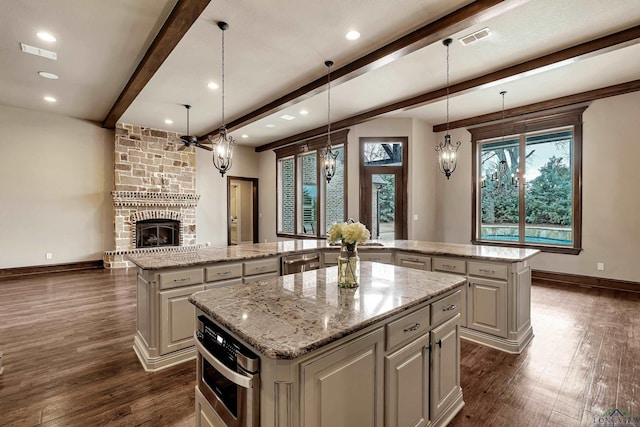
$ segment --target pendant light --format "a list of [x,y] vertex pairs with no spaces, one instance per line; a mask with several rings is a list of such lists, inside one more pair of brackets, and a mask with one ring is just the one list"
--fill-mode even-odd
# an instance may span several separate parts
[[[503,159],[498,162],[496,170],[491,175],[491,180],[496,183],[499,189],[507,187],[509,184],[514,187],[518,187],[518,178],[516,174],[519,173],[519,169],[516,169],[516,173],[509,176],[509,167],[506,160]],[[501,145],[504,149],[504,144],[505,134],[504,130],[505,114],[505,99],[506,91],[501,91],[500,94],[502,97],[502,110],[501,133]]]
[[446,134],[443,141],[434,148],[438,154],[439,170],[449,179],[456,168],[457,164],[457,158],[456,153],[461,144],[460,140],[452,145],[450,133],[449,132],[449,47],[452,42],[452,38],[448,38],[443,41],[443,45],[447,46],[447,55],[446,59],[447,69],[446,100],[446,121],[447,125]]
[[330,73],[333,62],[331,61],[326,61],[325,64],[327,66],[328,94],[328,108],[327,112],[328,116],[327,144],[321,153],[321,157],[323,165],[322,172],[328,184],[336,173],[336,171],[338,152],[332,149],[331,138],[331,97],[330,92],[331,84]]
[[217,135],[214,139],[210,138],[213,144],[213,164],[223,177],[226,172],[231,168],[232,164],[233,149],[236,144],[236,142],[227,132],[225,124],[224,109],[225,91],[224,68],[224,33],[230,27],[227,23],[222,21],[217,23],[218,26],[222,32],[222,66],[221,83],[222,105],[222,123]]

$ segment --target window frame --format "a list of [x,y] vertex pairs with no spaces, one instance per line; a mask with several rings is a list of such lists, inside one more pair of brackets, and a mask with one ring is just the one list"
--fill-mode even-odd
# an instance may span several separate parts
[[[517,117],[485,126],[470,129],[472,146],[472,233],[471,240],[472,244],[495,246],[538,249],[544,252],[578,255],[582,250],[582,114],[588,106],[581,106],[558,112],[544,112],[533,116]],[[477,176],[480,172],[481,150],[479,141],[501,137],[502,135],[519,136],[525,135],[530,132],[539,132],[569,126],[573,127],[572,157],[571,162],[573,186],[572,191],[572,233],[573,241],[572,245],[546,245],[538,243],[497,241],[493,240],[482,240],[479,235],[482,217],[481,213],[480,194],[481,177]],[[521,228],[525,210],[525,192],[524,185],[519,185],[519,223]],[[520,150],[522,159],[524,151]]]
[[[321,136],[297,142],[274,150],[276,157],[276,236],[297,239],[311,238],[316,239],[326,239],[326,183],[322,171],[321,150],[326,147],[327,134]],[[313,234],[303,232],[301,226],[302,193],[301,176],[302,168],[299,156],[312,151],[316,151],[316,175],[318,184],[316,213],[318,228]],[[278,229],[282,213],[282,209],[279,201],[280,193],[279,161],[292,156],[294,160],[294,192],[295,196],[294,213],[294,233],[282,232]],[[331,132],[332,146],[336,147],[343,146],[344,168],[343,172],[344,216],[343,221],[347,218],[348,195],[348,179],[347,136],[349,129]]]

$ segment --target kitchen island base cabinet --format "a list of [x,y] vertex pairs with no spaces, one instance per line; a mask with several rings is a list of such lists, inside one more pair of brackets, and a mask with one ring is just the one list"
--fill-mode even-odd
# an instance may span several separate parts
[[457,405],[462,406],[462,391],[460,383],[460,328],[459,323],[461,314],[458,314],[440,326],[433,329],[431,333],[432,362],[431,367],[431,416],[435,421],[444,414],[449,414],[449,419],[438,420],[446,425],[458,410],[450,411],[451,407]]
[[383,361],[384,333],[381,328],[335,350],[301,364],[301,372],[302,402],[301,415],[304,427],[322,427],[383,426]]

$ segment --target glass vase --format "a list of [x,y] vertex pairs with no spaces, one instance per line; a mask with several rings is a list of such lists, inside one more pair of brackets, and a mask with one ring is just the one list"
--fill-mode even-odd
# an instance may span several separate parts
[[360,274],[360,261],[357,250],[357,243],[352,244],[344,244],[342,245],[340,254],[338,258],[338,286],[342,288],[354,288],[358,286]]

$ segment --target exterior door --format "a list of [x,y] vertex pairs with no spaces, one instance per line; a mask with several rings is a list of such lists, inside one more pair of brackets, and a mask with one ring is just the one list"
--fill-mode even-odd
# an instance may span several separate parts
[[384,240],[407,239],[407,164],[408,138],[403,137],[368,138],[360,138],[360,220],[371,232],[371,238]]

